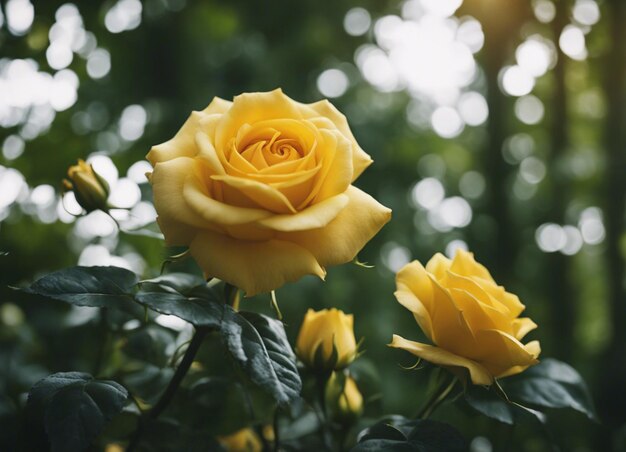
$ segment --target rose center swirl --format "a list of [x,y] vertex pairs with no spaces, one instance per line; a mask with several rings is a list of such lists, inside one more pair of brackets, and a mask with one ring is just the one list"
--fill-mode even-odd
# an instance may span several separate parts
[[242,156],[258,169],[262,169],[283,162],[300,159],[304,156],[304,152],[299,141],[293,138],[283,137],[280,131],[275,131],[271,137],[260,138],[247,144],[244,149],[239,151]]

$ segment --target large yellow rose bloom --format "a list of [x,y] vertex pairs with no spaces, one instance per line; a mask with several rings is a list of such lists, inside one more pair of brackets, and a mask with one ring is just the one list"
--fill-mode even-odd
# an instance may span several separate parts
[[394,334],[391,347],[403,349],[431,363],[454,369],[466,368],[474,384],[491,385],[494,379],[519,373],[538,362],[537,358],[540,352],[539,341],[531,341],[525,345],[520,342],[527,333],[537,326],[530,318],[518,318],[525,307],[516,296],[497,285],[486,268],[475,261],[471,253],[459,250],[452,261],[440,254],[435,255],[424,268],[417,260],[409,263],[398,272],[396,279],[397,286],[396,297],[401,304],[412,312],[422,331],[436,346],[410,341]]
[[251,295],[275,289],[306,274],[325,277],[325,267],[350,261],[390,218],[391,211],[351,184],[372,161],[356,142],[343,115],[326,100],[310,104],[301,104],[289,98],[280,89],[271,92],[242,94],[230,102],[216,97],[205,110],[193,113],[174,138],[151,149],[147,157],[155,169],[150,176],[159,225],[169,245],[188,246],[192,255],[207,275],[227,281]]

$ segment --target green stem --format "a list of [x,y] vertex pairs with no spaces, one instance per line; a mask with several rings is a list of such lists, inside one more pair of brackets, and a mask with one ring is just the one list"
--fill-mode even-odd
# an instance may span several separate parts
[[204,328],[197,327],[194,335],[180,363],[166,389],[154,406],[144,414],[140,420],[137,428],[130,439],[126,452],[132,452],[140,443],[142,434],[148,422],[157,419],[162,412],[167,408],[189,369],[201,345],[204,338],[209,330]]
[[274,413],[273,425],[274,439],[274,444],[273,448],[274,452],[279,452],[280,448],[280,444],[279,423],[279,409],[281,409],[277,406]]
[[334,450],[332,438],[332,435],[329,429],[329,421],[325,395],[326,383],[329,377],[321,375],[317,375],[316,378],[318,394],[318,401],[321,414],[320,419],[321,419],[320,432],[322,440],[327,450],[331,451]]
[[457,382],[456,376],[452,378],[454,379],[448,382],[447,379],[444,379],[417,414],[415,417],[419,419],[427,419],[435,410],[445,399],[451,392],[454,388]]

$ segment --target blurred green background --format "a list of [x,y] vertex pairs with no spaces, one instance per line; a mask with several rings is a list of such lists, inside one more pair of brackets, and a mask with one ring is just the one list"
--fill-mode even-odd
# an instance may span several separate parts
[[[350,265],[330,269],[325,283],[308,277],[277,292],[290,335],[294,339],[306,308],[337,307],[354,314],[357,336],[365,338],[363,365],[376,367],[381,387],[365,396],[375,398],[380,390],[384,412],[411,415],[426,395],[427,372],[403,370],[414,361],[404,353],[386,348],[393,332],[414,340],[424,339],[412,316],[394,300],[394,272],[413,258],[425,263],[436,251],[452,255],[458,247],[469,248],[505,288],[519,295],[539,328],[528,337],[541,340],[543,357],[555,357],[573,364],[589,382],[603,425],[594,425],[581,416],[554,414],[548,423],[549,436],[538,427],[522,426],[512,430],[448,406],[436,415],[462,429],[475,451],[503,450],[548,451],[550,434],[563,451],[619,450],[626,435],[626,292],[624,287],[626,159],[626,3],[622,0],[383,0],[376,1],[132,0],[82,2],[1,0],[0,12],[0,250],[10,253],[0,259],[0,416],[8,416],[34,381],[55,371],[86,370],[99,338],[89,317],[57,304],[42,306],[17,302],[5,286],[23,284],[47,272],[75,265],[123,265],[145,276],[156,275],[167,252],[160,240],[117,233],[112,220],[97,212],[78,219],[64,211],[78,212],[70,195],[62,202],[60,179],[77,158],[88,158],[112,184],[114,202],[131,208],[130,215],[117,214],[128,229],[151,222],[155,215],[144,174],[150,167],[143,159],[151,146],[171,138],[192,110],[204,108],[215,95],[226,99],[245,91],[266,91],[280,86],[291,97],[305,103],[328,97],[347,117],[360,144],[376,161],[355,184],[394,210],[392,221],[363,249],[359,260],[376,265],[372,270]],[[255,309],[269,310],[269,295],[243,301]],[[11,425],[0,421],[0,432]]]

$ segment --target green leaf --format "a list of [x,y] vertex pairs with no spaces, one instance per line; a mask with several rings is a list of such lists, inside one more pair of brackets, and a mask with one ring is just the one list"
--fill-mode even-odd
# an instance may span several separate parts
[[464,439],[458,431],[448,424],[441,422],[429,420],[420,420],[408,436],[408,442],[416,446],[420,452],[437,452],[441,451],[452,452],[465,452],[468,448]]
[[96,380],[89,374],[77,372],[65,372],[51,375],[41,380],[34,385],[29,393],[27,409],[32,413],[38,414],[47,434],[52,452],[73,451],[81,451],[87,449],[109,420],[123,409],[128,396],[126,389],[117,383],[112,381]]
[[158,366],[163,367],[167,365],[170,358],[166,352],[168,345],[175,342],[175,338],[171,331],[157,325],[147,325],[134,331],[129,335],[128,339],[123,348],[126,355],[132,358]]
[[21,290],[24,292],[66,302],[76,306],[85,306],[103,308],[111,307],[136,312],[136,307],[132,301],[131,293],[138,280],[134,272],[118,267],[79,267],[68,268],[51,273],[36,281],[28,287]]
[[355,452],[375,452],[379,451],[390,452],[419,452],[419,450],[416,446],[405,441],[397,441],[385,439],[370,439],[358,444],[350,451]]
[[397,416],[392,416],[382,420],[361,432],[359,436],[359,443],[351,450],[355,452],[384,451],[403,452],[407,451],[424,452],[461,452],[467,450],[467,445],[464,439],[456,429],[449,425],[438,421],[416,419],[412,420]]
[[142,286],[145,284],[149,284],[163,286],[171,288],[180,293],[185,294],[192,289],[198,286],[206,285],[206,281],[204,279],[197,275],[186,273],[174,272],[161,275],[155,278],[141,281]]
[[510,399],[536,407],[545,408],[569,408],[581,412],[591,419],[597,420],[592,400],[585,382],[577,371],[567,364],[554,359],[546,359],[518,375],[502,381],[502,385]]
[[464,392],[464,399],[467,404],[476,411],[490,418],[506,424],[512,425],[518,420],[536,419],[541,422],[545,422],[545,416],[540,412],[516,403],[503,399],[496,389],[494,384],[490,387],[479,386],[469,384]]
[[204,298],[189,298],[177,292],[146,292],[140,291],[135,296],[135,300],[146,307],[162,314],[173,315],[178,317],[191,323],[195,326],[210,327],[218,328],[221,324],[226,308],[233,309],[216,300],[220,299],[211,300]]
[[221,329],[222,335],[232,356],[239,365],[255,384],[266,390],[279,404],[285,404],[299,396],[302,385],[296,365],[295,356],[287,339],[283,324],[279,321],[257,313],[245,312],[237,313],[231,309],[225,311],[225,315]]
[[213,435],[228,435],[250,424],[254,419],[251,403],[244,391],[242,385],[232,379],[223,377],[202,378],[189,389],[189,406],[184,410],[191,418],[189,425],[196,427]]
[[408,437],[398,427],[394,426],[393,417],[391,419],[380,421],[362,431],[359,436],[359,441],[362,442],[373,439],[377,439],[406,442]]
[[145,364],[141,368],[134,372],[126,374],[123,379],[124,384],[129,388],[132,394],[152,404],[156,402],[163,391],[171,379],[174,373],[174,369],[168,367],[162,368],[149,364]]

